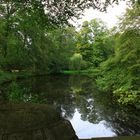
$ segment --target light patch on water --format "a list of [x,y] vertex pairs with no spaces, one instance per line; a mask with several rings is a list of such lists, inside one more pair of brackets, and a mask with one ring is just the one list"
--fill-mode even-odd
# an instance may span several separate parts
[[76,132],[76,135],[81,139],[87,138],[102,137],[112,137],[116,136],[116,135],[111,128],[110,128],[105,125],[107,122],[105,120],[101,121],[97,124],[91,123],[88,121],[84,121],[81,119],[81,115],[76,108],[75,111],[73,118],[70,121],[73,127]]

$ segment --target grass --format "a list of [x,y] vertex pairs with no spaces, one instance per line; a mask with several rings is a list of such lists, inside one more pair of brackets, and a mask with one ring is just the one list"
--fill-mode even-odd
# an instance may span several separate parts
[[95,78],[100,72],[100,70],[98,69],[89,69],[85,70],[81,70],[79,71],[73,70],[65,70],[60,73],[64,74],[71,75],[77,74],[84,75],[88,76],[93,77]]
[[64,74],[71,74],[69,75],[76,74],[87,74],[89,72],[86,70],[79,70],[81,71],[73,70],[65,70],[61,72]]

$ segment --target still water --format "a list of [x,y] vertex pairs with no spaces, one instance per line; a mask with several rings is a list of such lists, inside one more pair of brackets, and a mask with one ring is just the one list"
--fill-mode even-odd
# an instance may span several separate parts
[[3,86],[2,89],[4,93],[4,96],[0,97],[2,101],[9,102],[27,102],[44,104],[48,104],[55,107],[59,111],[61,112],[62,117],[70,121],[76,133],[79,138],[85,138],[104,137],[125,136],[140,135],[140,112],[134,109],[130,108],[120,107],[115,104],[109,94],[100,92],[97,89],[94,80],[90,78],[85,76],[75,75],[70,76],[62,75],[58,75],[60,76],[55,76],[37,77],[20,80],[16,82]]

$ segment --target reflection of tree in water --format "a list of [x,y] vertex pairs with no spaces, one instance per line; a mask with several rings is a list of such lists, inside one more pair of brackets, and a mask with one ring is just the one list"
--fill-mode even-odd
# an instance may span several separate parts
[[100,109],[100,115],[103,116],[104,120],[106,120],[106,123],[107,121],[109,126],[113,128],[116,133],[116,134],[121,135],[131,135],[140,134],[140,112],[137,111],[133,108],[127,108],[118,106],[111,102],[111,98],[109,96],[102,93],[97,96],[92,97],[95,99],[96,99],[95,102],[96,106]]
[[[78,89],[80,89],[80,92],[73,92],[74,98],[75,96],[75,101],[76,107],[81,115],[81,119],[85,121],[88,120],[88,121],[93,123],[97,123],[102,120],[102,119],[98,113],[98,112],[97,108],[93,105],[94,103],[94,99],[92,98],[92,94],[97,92],[97,89],[95,87],[95,82],[91,79],[87,77],[79,77],[81,76],[77,77],[73,76],[70,79],[70,84],[73,88]],[[79,90],[74,90],[77,91]]]
[[87,120],[92,123],[98,123],[102,120],[103,120],[107,121],[105,123],[106,126],[112,128],[113,131],[118,135],[140,135],[140,117],[139,119],[140,113],[133,109],[124,108],[124,107],[122,108],[112,103],[110,97],[106,96],[104,93],[100,94],[102,93],[95,94],[93,93],[92,95],[94,100],[89,101],[91,100],[90,99],[85,97],[78,97],[80,100],[77,105],[79,111],[83,120]]
[[[123,108],[117,106],[117,105],[113,104],[113,102],[110,96],[108,96],[109,94],[104,93],[100,93],[97,89],[95,84],[93,80],[87,77],[78,75],[75,75],[71,76],[50,76],[45,78],[41,77],[29,79],[27,79],[18,83],[21,88],[25,90],[24,94],[29,97],[29,95],[32,95],[32,97],[37,97],[36,102],[48,104],[50,104],[57,107],[59,111],[60,110],[63,111],[63,116],[67,118],[72,118],[75,112],[76,107],[81,115],[82,120],[87,120],[92,123],[98,123],[103,120],[107,121],[106,122],[106,126],[112,128],[115,132],[116,134],[121,135],[129,135],[140,134],[140,120],[139,118],[140,114],[136,110]],[[30,99],[33,100],[34,98]]]
[[82,79],[80,75],[72,75],[71,77],[70,75],[69,82],[68,80],[69,84],[71,93],[75,94],[78,93],[82,92],[83,88],[82,90],[82,85],[84,81],[85,83],[84,79]]
[[[103,120],[107,121],[105,123],[106,127],[108,127],[112,128],[114,132],[118,135],[140,135],[140,113],[137,111],[131,108],[127,108],[118,106],[114,103],[113,102],[111,97],[106,93],[99,93],[97,89],[94,82],[90,79],[84,79],[83,81],[82,77],[80,80],[77,79],[78,77],[74,78],[73,79],[73,83],[71,82],[73,84],[72,86],[76,88],[74,89],[77,89],[76,85],[78,85],[78,89],[80,89],[80,92],[74,93],[76,107],[81,115],[81,119],[85,121],[87,120],[92,123],[98,123]],[[78,82],[79,83],[75,84],[77,80]]]

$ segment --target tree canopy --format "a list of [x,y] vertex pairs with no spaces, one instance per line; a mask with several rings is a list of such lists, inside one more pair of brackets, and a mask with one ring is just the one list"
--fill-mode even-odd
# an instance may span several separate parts
[[119,0],[98,0],[46,0],[1,0],[0,3],[0,70],[7,71],[17,70],[22,71],[26,71],[37,74],[44,73],[59,73],[65,70],[78,70],[76,71],[84,70],[92,72],[96,79],[96,82],[100,89],[104,91],[110,91],[119,103],[127,105],[130,104],[139,106],[140,80],[139,76],[140,74],[140,51],[139,47],[140,41],[140,22],[139,18],[140,14],[140,6],[137,0],[129,0],[134,3],[128,8],[126,12],[120,19],[120,23],[113,30],[109,30],[104,22],[99,19],[94,19],[90,21],[84,21],[78,32],[73,26],[69,26],[69,19],[78,18],[86,8],[92,7],[101,11],[105,11],[108,6],[114,3],[119,3]]

